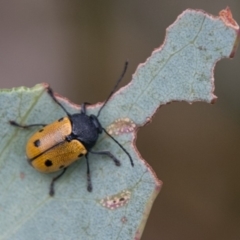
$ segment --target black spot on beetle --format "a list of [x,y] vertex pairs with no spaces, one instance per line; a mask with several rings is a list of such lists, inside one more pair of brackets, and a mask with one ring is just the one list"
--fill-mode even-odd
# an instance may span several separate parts
[[40,129],[39,132],[45,131],[44,130],[44,129]]
[[59,119],[58,118],[58,122],[61,122],[63,119],[63,117]]
[[45,165],[48,167],[52,166],[53,165],[52,161],[48,159],[48,160],[45,161]]
[[38,139],[34,141],[34,145],[35,147],[39,147],[40,145],[40,140]]
[[66,166],[62,165],[58,168],[61,169],[65,167]]
[[79,158],[83,156],[83,154],[81,152],[78,156]]

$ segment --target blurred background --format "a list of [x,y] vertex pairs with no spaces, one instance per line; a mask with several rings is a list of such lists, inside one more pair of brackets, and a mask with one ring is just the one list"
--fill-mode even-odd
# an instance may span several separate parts
[[[187,8],[202,9],[215,15],[227,6],[231,8],[235,20],[240,24],[240,0],[179,0],[148,0],[94,1],[15,0],[9,1],[1,0],[0,8],[0,88],[10,88],[24,85],[30,87],[41,82],[48,82],[55,91],[77,103],[87,102],[96,103],[105,99],[121,72],[125,60],[129,59],[130,65],[122,86],[128,83],[137,66],[149,57],[153,49],[161,45],[165,36],[165,29],[174,22],[178,15]],[[138,133],[137,146],[144,159],[152,166],[157,175],[163,182],[163,188],[155,202],[142,237],[143,240],[213,240],[235,240],[240,239],[240,79],[240,53],[238,52],[233,60],[225,59],[217,64],[215,73],[216,85],[215,93],[218,97],[216,104],[196,103],[192,105],[185,103],[173,103],[161,107],[150,124],[141,129]]]

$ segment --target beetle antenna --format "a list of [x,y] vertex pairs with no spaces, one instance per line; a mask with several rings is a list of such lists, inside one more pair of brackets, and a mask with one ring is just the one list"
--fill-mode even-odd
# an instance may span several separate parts
[[105,106],[111,97],[115,92],[119,85],[119,84],[123,78],[126,72],[128,65],[128,61],[126,61],[124,65],[124,68],[121,74],[114,87],[110,93],[106,100],[102,106],[99,110],[97,116],[98,118],[102,110]]
[[122,149],[128,156],[130,161],[131,165],[134,166],[133,160],[131,156],[125,148],[112,136],[105,130],[107,129],[102,128],[102,129],[106,134],[107,135]]

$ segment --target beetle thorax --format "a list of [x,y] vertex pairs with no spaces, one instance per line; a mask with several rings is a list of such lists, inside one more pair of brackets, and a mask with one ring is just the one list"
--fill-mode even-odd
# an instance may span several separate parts
[[76,139],[83,143],[86,148],[88,150],[92,148],[95,144],[98,138],[99,134],[103,133],[102,132],[102,127],[100,123],[95,115],[91,115],[89,116],[84,113],[77,113],[79,114],[74,114],[69,117],[72,124],[72,133],[70,137],[73,139]]

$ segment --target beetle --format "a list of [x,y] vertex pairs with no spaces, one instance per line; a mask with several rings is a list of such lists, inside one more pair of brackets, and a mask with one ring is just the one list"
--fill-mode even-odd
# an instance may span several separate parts
[[87,115],[86,106],[89,103],[82,103],[80,113],[70,114],[60,102],[56,98],[51,88],[48,86],[46,90],[55,103],[59,105],[66,114],[67,115],[49,124],[38,124],[22,125],[14,121],[8,121],[11,125],[19,128],[26,129],[33,127],[41,126],[42,128],[33,134],[29,139],[26,145],[26,154],[28,161],[32,167],[41,172],[46,173],[56,172],[62,169],[61,173],[52,179],[50,186],[49,195],[53,196],[55,192],[54,187],[55,182],[66,172],[68,166],[83,156],[85,156],[87,167],[87,189],[90,193],[92,190],[92,186],[88,154],[106,155],[113,160],[116,166],[120,166],[120,161],[109,151],[93,151],[92,149],[95,145],[99,136],[103,132],[109,137],[125,152],[129,159],[132,166],[134,166],[133,160],[131,156],[121,144],[103,128],[99,120],[99,117],[103,108],[104,108],[111,97],[116,90],[126,71],[127,70],[128,62],[126,62],[122,73],[108,97],[101,107],[96,115]]

